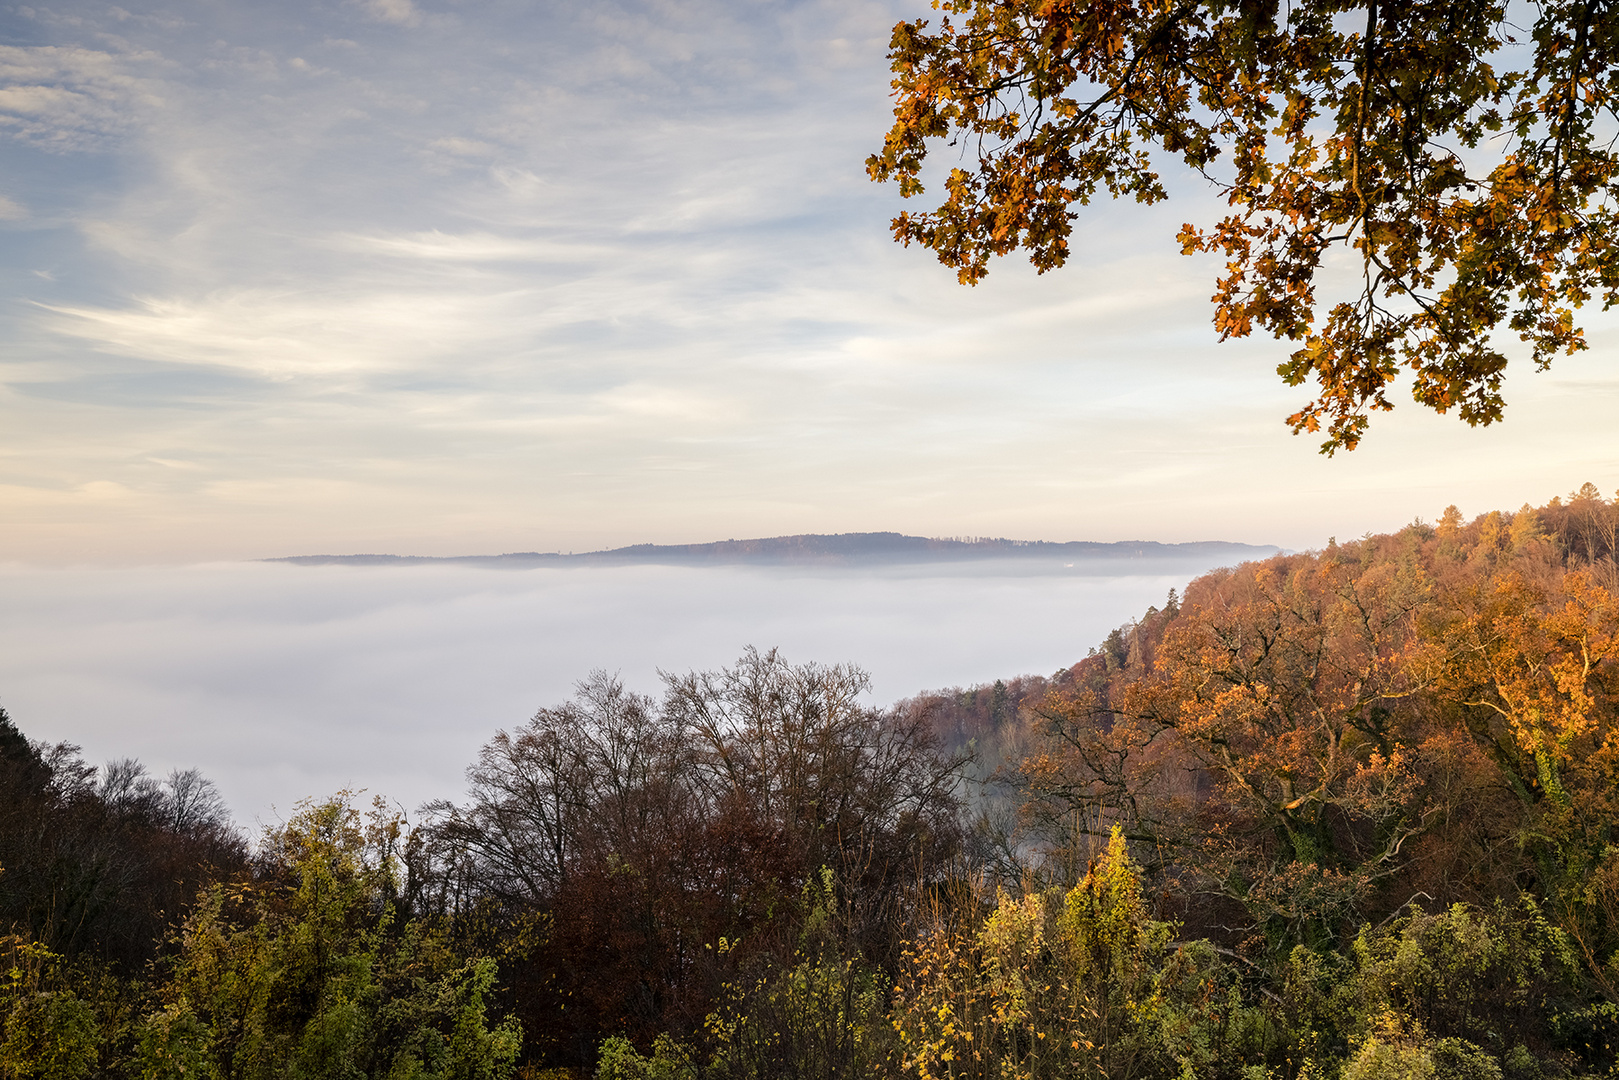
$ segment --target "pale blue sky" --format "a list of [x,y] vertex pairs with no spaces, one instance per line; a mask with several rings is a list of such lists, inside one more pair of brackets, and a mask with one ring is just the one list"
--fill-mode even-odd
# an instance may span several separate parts
[[895,193],[865,181],[862,162],[886,130],[886,34],[918,1],[593,0],[590,4],[392,0],[161,0],[125,5],[59,0],[0,9],[0,559],[27,562],[188,562],[309,552],[575,550],[631,543],[873,529],[1051,539],[1227,539],[1305,547],[1434,515],[1454,500],[1469,514],[1544,499],[1588,481],[1619,488],[1615,321],[1592,316],[1593,351],[1544,375],[1511,375],[1507,424],[1484,432],[1407,408],[1375,422],[1363,450],[1328,461],[1280,423],[1305,397],[1274,378],[1285,347],[1264,340],[1218,346],[1208,320],[1214,263],[1179,256],[1174,228],[1212,209],[1195,187],[1163,207],[1097,206],[1087,212],[1073,265],[1044,279],[1007,262],[976,290],[886,236]]

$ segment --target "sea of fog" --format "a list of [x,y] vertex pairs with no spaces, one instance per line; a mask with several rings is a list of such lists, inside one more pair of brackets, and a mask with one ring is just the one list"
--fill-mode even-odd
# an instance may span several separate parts
[[301,798],[361,788],[412,809],[427,799],[458,796],[465,767],[488,736],[570,696],[574,683],[596,668],[616,673],[634,690],[660,692],[659,673],[716,668],[733,662],[748,645],[780,648],[789,661],[853,662],[871,672],[875,705],[928,690],[1057,671],[1079,659],[1112,628],[1156,605],[1206,567],[1179,561],[1113,561],[1061,566],[1019,562],[843,569],[631,565],[503,570],[441,564],[310,567],[267,562],[156,568],[0,568],[0,703],[31,738],[77,743],[91,763],[133,755],[157,773],[197,766],[215,781],[243,824],[278,821]]

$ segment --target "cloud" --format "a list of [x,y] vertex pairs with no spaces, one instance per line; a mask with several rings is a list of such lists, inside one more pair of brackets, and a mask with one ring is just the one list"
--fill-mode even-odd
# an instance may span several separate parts
[[59,151],[87,150],[104,146],[107,140],[122,134],[138,122],[141,114],[164,105],[154,80],[135,74],[130,67],[153,59],[152,54],[121,54],[84,48],[49,46],[0,46],[0,132],[44,148]]
[[334,243],[340,247],[429,262],[597,262],[618,252],[614,247],[604,244],[573,243],[490,233],[448,234],[434,230],[425,232],[385,235],[358,235],[338,238]]
[[401,26],[414,27],[421,23],[421,14],[410,0],[362,0],[362,6],[371,16],[379,21]]
[[453,136],[434,139],[428,144],[430,148],[459,158],[484,159],[493,157],[496,153],[496,147],[487,142],[475,139]]
[[[160,362],[222,367],[274,378],[294,376],[340,376],[356,372],[406,372],[417,371],[522,336],[511,320],[523,318],[521,298],[386,287],[350,290],[347,294],[237,290],[192,298],[136,298],[133,304],[116,307],[40,305],[56,317],[52,327],[110,353]],[[526,329],[544,317],[529,315]]]

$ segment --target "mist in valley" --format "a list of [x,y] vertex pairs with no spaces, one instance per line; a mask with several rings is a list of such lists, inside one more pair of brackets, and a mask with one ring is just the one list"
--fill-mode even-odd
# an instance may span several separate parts
[[631,565],[501,570],[450,564],[367,566],[234,563],[138,568],[0,568],[0,703],[30,738],[79,744],[90,763],[136,756],[155,774],[195,767],[216,783],[239,821],[251,827],[284,819],[299,799],[351,788],[382,795],[407,809],[461,792],[463,771],[489,736],[571,696],[575,683],[599,669],[618,675],[630,689],[658,695],[663,672],[717,669],[734,662],[746,647],[777,648],[792,662],[856,663],[872,674],[872,704],[886,704],[920,692],[1028,674],[1048,675],[1084,657],[1110,630],[1155,605],[1211,564],[1184,558],[1079,562],[1018,560],[906,566],[802,567]]

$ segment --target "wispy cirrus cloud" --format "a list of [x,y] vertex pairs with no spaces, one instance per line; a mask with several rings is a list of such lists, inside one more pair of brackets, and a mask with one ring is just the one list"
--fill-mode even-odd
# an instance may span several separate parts
[[573,243],[564,240],[503,235],[486,231],[458,234],[430,231],[387,235],[355,235],[336,238],[331,242],[338,248],[430,262],[465,262],[594,263],[621,253],[607,244]]

